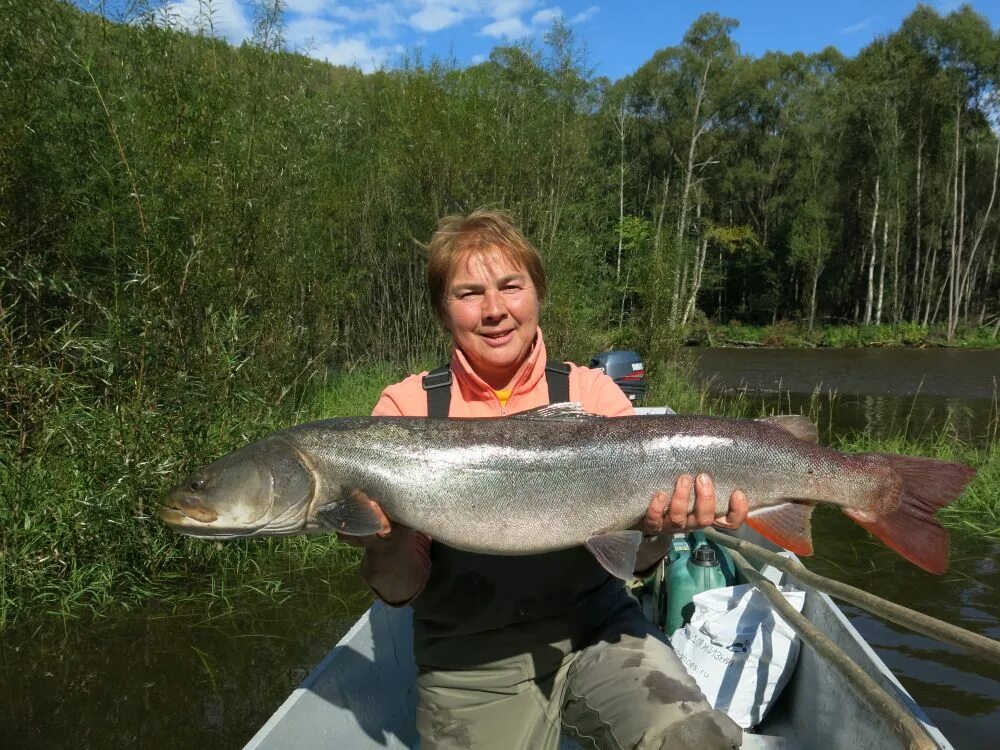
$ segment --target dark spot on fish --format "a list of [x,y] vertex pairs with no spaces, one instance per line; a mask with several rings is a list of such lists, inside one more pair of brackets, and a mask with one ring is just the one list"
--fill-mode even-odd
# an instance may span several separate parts
[[622,664],[623,668],[632,668],[639,667],[643,660],[642,654],[637,654],[630,655],[630,656],[624,660]]
[[649,691],[649,698],[661,704],[675,704],[690,701],[702,701],[701,693],[695,687],[691,687],[676,679],[667,676],[660,672],[651,672],[642,683]]

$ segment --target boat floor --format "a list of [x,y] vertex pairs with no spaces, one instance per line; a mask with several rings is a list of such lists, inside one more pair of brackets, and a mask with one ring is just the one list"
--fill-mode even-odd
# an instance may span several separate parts
[[[352,748],[415,748],[419,746],[415,727],[416,693],[416,670],[412,650],[412,614],[408,608],[393,609],[376,602],[248,743],[247,748],[307,749],[329,747]],[[802,750],[845,748],[856,750],[886,750],[903,747],[885,720],[873,712],[841,676],[822,661],[810,648],[802,648],[792,677],[774,707],[757,729],[758,734],[745,734],[743,748]],[[851,659],[920,719],[938,747],[947,750],[952,747],[827,595],[808,590],[803,614],[818,628],[837,643]],[[567,738],[562,748],[579,747]]]

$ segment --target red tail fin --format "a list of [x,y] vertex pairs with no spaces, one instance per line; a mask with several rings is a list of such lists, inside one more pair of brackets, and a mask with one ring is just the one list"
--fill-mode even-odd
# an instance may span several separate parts
[[883,454],[876,454],[887,461],[903,482],[898,506],[890,514],[878,516],[863,511],[844,509],[846,515],[876,536],[906,559],[931,573],[942,574],[948,567],[948,535],[935,517],[937,510],[953,502],[975,474],[975,469],[960,463],[929,458]]

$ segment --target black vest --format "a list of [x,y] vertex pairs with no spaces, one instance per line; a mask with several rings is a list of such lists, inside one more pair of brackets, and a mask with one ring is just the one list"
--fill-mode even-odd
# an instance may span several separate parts
[[[446,364],[427,373],[422,380],[422,385],[427,395],[428,417],[435,418],[445,418],[449,416],[452,378],[450,365]],[[545,374],[550,404],[569,402],[569,378],[570,366],[564,362],[548,361],[545,368]]]
[[[414,601],[414,647],[417,663],[424,668],[464,668],[524,653],[530,671],[539,675],[552,672],[569,652],[584,645],[607,616],[630,601],[621,581],[609,575],[584,547],[526,556],[489,555],[466,552],[432,542],[430,577],[422,593]],[[430,417],[448,417],[453,374],[446,364],[423,377]],[[562,362],[547,362],[545,375],[551,404],[569,401],[569,366]]]

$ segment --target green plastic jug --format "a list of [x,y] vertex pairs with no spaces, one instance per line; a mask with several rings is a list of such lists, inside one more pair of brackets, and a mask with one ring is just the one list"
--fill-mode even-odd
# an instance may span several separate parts
[[723,548],[708,541],[702,532],[690,532],[686,537],[680,536],[675,537],[668,555],[669,563],[666,634],[671,635],[690,620],[694,610],[693,596],[707,590],[733,585],[735,578],[735,570],[732,560]]

